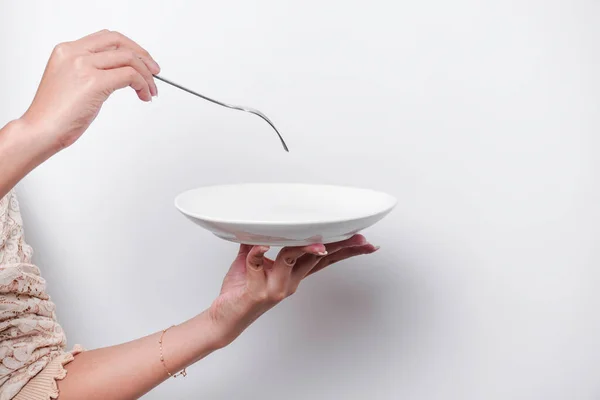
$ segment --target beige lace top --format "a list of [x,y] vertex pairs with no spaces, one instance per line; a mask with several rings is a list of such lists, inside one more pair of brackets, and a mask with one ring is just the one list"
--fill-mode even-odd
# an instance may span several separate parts
[[0,400],[42,400],[55,399],[59,396],[56,380],[64,378],[66,371],[63,366],[73,359],[73,355],[82,350],[77,347],[71,352],[66,352],[66,337],[56,319],[55,306],[46,293],[46,282],[41,276],[39,268],[31,263],[32,257],[32,248],[25,243],[21,216],[15,192],[11,192],[0,200]]

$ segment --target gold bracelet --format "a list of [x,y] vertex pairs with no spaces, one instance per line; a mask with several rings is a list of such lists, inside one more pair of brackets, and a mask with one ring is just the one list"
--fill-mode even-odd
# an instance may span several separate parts
[[164,358],[163,351],[163,339],[164,335],[168,329],[172,328],[173,326],[170,327],[163,330],[159,340],[160,358],[162,364],[165,370],[169,377],[171,377],[175,378],[181,375],[181,376],[186,377],[187,373],[185,368],[181,371],[180,372],[173,375],[169,370],[166,365]]

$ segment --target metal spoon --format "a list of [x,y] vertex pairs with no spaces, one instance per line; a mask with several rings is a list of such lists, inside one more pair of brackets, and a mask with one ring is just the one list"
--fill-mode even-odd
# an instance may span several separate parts
[[258,110],[246,107],[228,104],[213,99],[198,93],[192,90],[182,86],[159,75],[154,75],[154,79],[155,78],[173,86],[184,91],[209,101],[227,108],[243,111],[254,114],[260,117],[264,120],[274,129],[278,136],[285,151],[290,152],[283,138],[275,126],[267,116]]

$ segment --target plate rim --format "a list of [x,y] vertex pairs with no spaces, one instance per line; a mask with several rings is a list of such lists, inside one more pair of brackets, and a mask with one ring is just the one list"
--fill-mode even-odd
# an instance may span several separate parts
[[[188,217],[196,218],[196,219],[211,223],[238,225],[250,225],[293,226],[297,226],[340,223],[373,217],[386,214],[390,212],[397,206],[398,202],[397,198],[389,193],[378,190],[368,188],[346,185],[322,184],[317,184],[297,182],[247,182],[243,183],[214,184],[198,187],[186,190],[177,195],[174,200],[174,204],[178,211]],[[384,209],[380,211],[355,218],[339,218],[325,221],[321,220],[296,222],[298,221],[276,221],[244,220],[227,220],[207,217],[195,213],[184,211],[178,201],[186,194],[201,189],[232,186],[252,186],[254,185],[273,185],[314,186],[349,189],[365,191],[385,196],[390,200],[390,204]]]

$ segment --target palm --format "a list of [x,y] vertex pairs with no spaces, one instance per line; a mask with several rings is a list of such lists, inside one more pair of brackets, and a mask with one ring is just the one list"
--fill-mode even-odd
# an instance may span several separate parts
[[242,294],[246,287],[246,259],[242,256],[238,256],[234,261],[231,266],[223,281],[219,297],[224,296],[228,297],[237,294]]
[[232,264],[223,281],[220,294],[214,302],[211,307],[213,318],[220,319],[227,319],[236,318],[249,312],[245,306],[249,303],[251,296],[248,289],[248,281],[246,265],[246,257],[252,246],[242,245],[240,252]]

